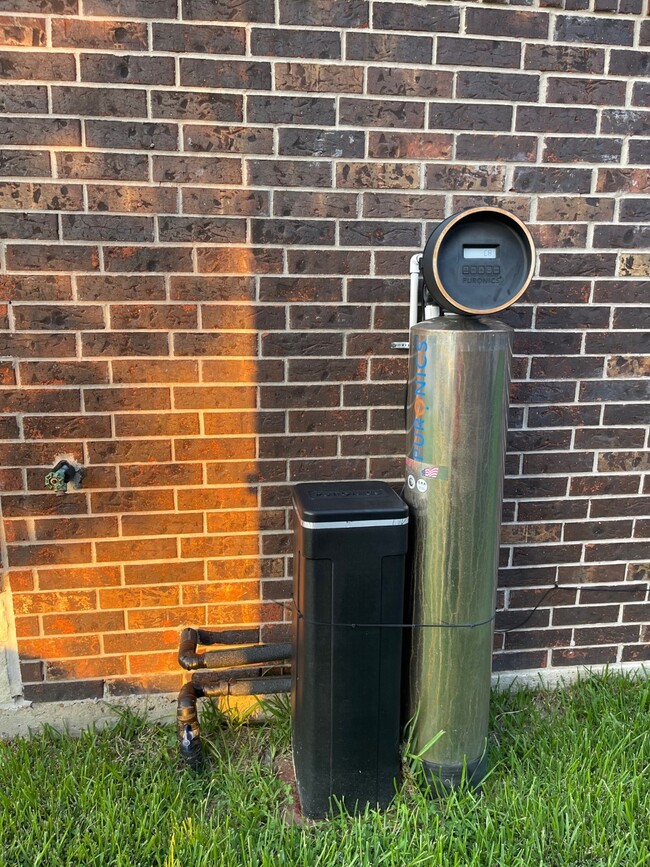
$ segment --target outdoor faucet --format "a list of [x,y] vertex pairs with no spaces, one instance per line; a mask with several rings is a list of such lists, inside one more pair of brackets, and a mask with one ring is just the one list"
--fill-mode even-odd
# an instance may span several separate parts
[[56,492],[66,492],[68,483],[72,483],[75,488],[81,487],[84,470],[80,467],[76,467],[66,460],[61,460],[54,466],[53,470],[45,476],[45,487]]

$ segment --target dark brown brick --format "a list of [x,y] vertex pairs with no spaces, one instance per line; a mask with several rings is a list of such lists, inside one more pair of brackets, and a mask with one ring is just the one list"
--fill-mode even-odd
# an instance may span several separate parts
[[74,701],[89,699],[101,700],[104,696],[104,680],[77,680],[73,681],[53,682],[25,685],[24,694],[26,700],[38,702],[51,702]]
[[429,36],[413,36],[373,33],[353,32],[347,34],[346,51],[346,58],[350,60],[392,63],[403,63],[426,64],[431,62],[433,46],[433,39]]
[[521,45],[520,41],[497,40],[440,36],[438,40],[436,63],[444,65],[452,65],[506,68],[519,68],[521,55]]
[[286,312],[284,307],[274,307],[269,305],[255,306],[216,305],[212,306],[205,305],[202,309],[202,321],[204,329],[237,330],[248,330],[257,329],[261,331],[281,329],[285,328]]
[[171,277],[171,300],[188,301],[253,301],[255,294],[255,287],[253,279],[248,277]]
[[56,440],[67,439],[76,440],[88,438],[107,437],[111,436],[110,416],[46,415],[44,416],[26,416],[23,422],[26,439],[52,439]]
[[88,49],[147,51],[149,47],[146,22],[121,21],[96,21],[70,18],[64,19],[55,18],[52,22],[52,47],[59,48]]
[[79,120],[41,118],[37,119],[20,117],[5,117],[0,119],[0,139],[7,145],[20,145],[77,146],[81,144],[81,129]]
[[399,189],[420,188],[420,173],[418,164],[392,163],[354,163],[342,162],[337,165],[337,187],[359,189],[369,187],[373,189]]
[[[0,334],[0,353],[16,358],[30,358],[34,356],[34,346],[36,341],[43,343],[41,335],[37,334]],[[58,358],[73,357],[76,353],[74,334],[51,334],[39,350],[41,357],[54,357]]]
[[594,17],[561,15],[556,18],[555,33],[555,40],[562,42],[573,42],[612,45],[632,45],[634,40],[634,22],[629,20],[612,18],[600,19]]
[[394,158],[401,159],[406,158],[423,160],[430,159],[447,159],[451,157],[453,144],[453,136],[447,133],[395,132],[370,132],[369,137],[369,143],[368,152],[370,157]]
[[452,94],[453,74],[449,72],[428,69],[400,68],[380,67],[368,67],[368,94],[433,98],[450,98]]
[[313,0],[307,5],[298,0],[283,0],[280,4],[280,24],[299,25],[306,28],[322,25],[329,27],[340,27],[351,28],[368,26],[368,4],[362,0]]
[[489,130],[504,131],[510,130],[513,111],[511,107],[500,104],[480,103],[438,103],[432,102],[429,108],[428,124],[430,129],[450,130],[466,130],[485,131]]
[[270,90],[272,86],[271,63],[259,61],[216,60],[204,58],[181,58],[180,65],[180,82],[182,86],[199,87],[215,87],[242,90],[254,89],[259,90]]
[[43,47],[46,43],[45,19],[41,18],[11,17],[0,17],[0,44],[4,46],[25,47]]
[[299,330],[312,328],[317,329],[340,329],[347,330],[368,327],[370,322],[370,308],[349,305],[327,306],[314,306],[310,305],[302,306],[294,305],[290,312],[290,327]]
[[193,271],[191,250],[187,248],[171,247],[128,247],[106,246],[104,250],[105,269],[110,272],[189,272]]
[[0,207],[12,210],[22,209],[29,210],[81,210],[83,206],[82,186],[76,185],[17,182],[5,182],[0,184]]
[[158,383],[193,382],[198,380],[198,362],[186,361],[166,361],[160,360],[148,362],[139,359],[130,361],[120,361],[114,360],[112,363],[113,383]]
[[240,274],[263,273],[280,273],[283,269],[283,258],[282,251],[269,249],[265,247],[259,248],[249,247],[243,248],[233,246],[229,247],[197,250],[197,262],[199,272],[210,273],[225,273]]
[[622,139],[610,138],[567,138],[547,137],[544,141],[543,161],[552,163],[559,162],[591,163],[616,162],[620,160],[622,144]]
[[529,102],[538,100],[540,79],[537,75],[518,73],[508,73],[473,71],[458,71],[456,78],[456,97],[464,99],[479,99],[502,100],[517,102]]
[[130,185],[119,186],[115,185],[92,185],[87,185],[88,203],[90,211],[129,213],[133,211],[147,213],[174,213],[177,209],[177,191],[171,188]]
[[342,335],[333,333],[306,333],[295,332],[262,335],[262,356],[267,357],[283,357],[296,355],[301,356],[339,356],[342,351]]
[[[255,186],[271,186],[290,187],[294,186],[305,187],[328,187],[332,185],[332,167],[330,162],[280,159],[281,160],[248,160],[248,182]],[[244,240],[235,238],[234,240]]]
[[516,670],[520,670],[546,668],[548,651],[546,650],[538,651],[511,652],[501,653],[494,653],[493,658],[492,667],[495,672]]
[[630,539],[632,531],[632,520],[627,521],[605,521],[571,522],[566,524],[565,529],[565,539],[568,541],[576,541],[583,540],[590,541],[602,539]]
[[152,116],[159,118],[202,120],[209,120],[221,122],[243,122],[243,97],[237,94],[178,91],[152,91]]
[[249,335],[241,335],[206,333],[177,333],[173,335],[174,352],[175,356],[206,356],[251,355],[255,348]]
[[74,81],[76,77],[74,54],[39,52],[0,51],[0,79],[7,79],[37,81]]
[[[236,216],[264,216],[269,214],[269,193],[264,191],[200,188],[184,188],[182,192],[183,212],[187,214],[229,215]],[[175,190],[169,190],[175,194]]]
[[28,212],[23,214],[13,213],[0,214],[0,239],[43,240],[56,240],[58,236],[57,220],[56,215]]
[[341,35],[335,31],[312,29],[282,30],[262,28],[252,28],[251,33],[251,51],[254,56],[268,56],[305,58],[314,59],[341,59]]
[[66,214],[61,217],[64,240],[74,241],[153,242],[154,238],[154,230],[153,219],[149,217],[130,216],[116,216],[73,214]]
[[125,121],[85,120],[86,142],[88,146],[105,149],[136,149],[178,150],[178,127],[174,124],[152,123],[142,123]]
[[150,410],[157,409],[170,409],[170,398],[169,389],[163,388],[123,388],[91,389],[86,389],[84,393],[84,404],[87,412],[101,412],[130,409],[137,410],[145,407]]
[[378,127],[422,129],[424,125],[424,103],[419,102],[358,99],[351,97],[341,97],[339,105],[339,124],[363,127]]
[[457,144],[457,158],[461,160],[488,160],[526,162],[532,161],[536,158],[537,150],[537,139],[531,136],[519,135],[477,135],[459,134]]
[[57,170],[60,178],[104,180],[119,180],[123,182],[130,180],[143,181],[148,181],[148,163],[146,155],[139,154],[76,152],[62,152],[56,154]]
[[346,409],[310,410],[298,409],[289,412],[289,428],[292,433],[309,433],[338,432],[342,430],[350,431],[357,430],[365,430],[367,422],[367,411],[363,409],[354,410]]
[[18,114],[47,113],[47,90],[45,86],[9,85],[0,85],[0,109],[3,113],[12,114]]
[[160,217],[158,221],[159,231],[159,237],[162,242],[180,243],[189,242],[207,242],[214,243],[231,241],[239,244],[246,240],[246,225],[244,220],[220,218],[196,217]]
[[295,408],[301,408],[307,405],[314,407],[339,407],[339,385],[307,385],[295,384],[288,386],[276,386],[264,388],[261,393],[261,404],[263,408],[275,408],[286,407],[290,409]]
[[89,332],[82,335],[82,354],[87,357],[115,356],[120,357],[127,356],[167,356],[169,352],[169,336],[165,333],[147,333]]
[[373,25],[374,29],[421,31],[428,33],[439,33],[443,32],[458,33],[460,24],[460,15],[459,10],[449,6],[439,5],[424,7],[411,3],[396,4],[380,2],[375,5],[373,11]]
[[599,277],[604,276],[613,276],[616,266],[616,255],[606,253],[594,254],[564,253],[560,254],[540,254],[540,270],[546,276],[568,277],[587,276]]
[[580,448],[590,448],[594,449],[609,448],[621,448],[634,449],[642,448],[644,440],[644,428],[585,428],[576,431],[575,438],[575,447]]
[[550,77],[548,82],[547,95],[547,102],[558,103],[588,105],[624,105],[626,100],[625,93],[626,88],[624,81],[601,79],[592,79],[565,77]]
[[335,224],[331,221],[271,220],[257,219],[252,221],[252,239],[255,244],[278,244],[289,245],[294,244],[307,245],[334,244]]
[[335,104],[333,98],[318,97],[249,95],[247,99],[247,120],[253,123],[333,125],[335,121]]
[[503,167],[483,165],[462,166],[454,165],[439,165],[435,163],[426,167],[426,185],[429,190],[467,190],[503,191],[505,184],[505,171]]
[[193,20],[222,21],[234,21],[264,23],[274,21],[274,11],[265,0],[225,0],[216,6],[211,0],[183,0],[183,14],[185,18]]
[[112,305],[110,313],[112,328],[118,330],[134,328],[152,330],[193,329],[197,324],[197,309],[195,305],[134,304],[136,305]]
[[517,106],[516,129],[522,132],[566,133],[570,132],[592,134],[596,132],[597,118],[597,109],[585,108],[561,108],[541,106]]
[[343,287],[341,278],[283,278],[273,277],[260,279],[260,301],[288,302],[329,301],[341,301],[343,296]]
[[273,150],[273,139],[272,130],[267,128],[239,127],[210,127],[201,126],[184,126],[184,142],[187,149],[193,151],[235,153],[271,154]]
[[294,90],[299,91],[329,93],[361,93],[363,89],[363,66],[290,62],[277,62],[275,66],[275,81],[276,89],[281,92]]
[[485,8],[468,8],[466,22],[466,32],[480,35],[517,37],[523,39],[547,39],[549,31],[549,20],[550,16],[546,13],[524,11],[500,10]]
[[[297,129],[290,128],[279,130],[279,154],[284,155],[297,156],[362,157],[365,152],[365,134],[362,130],[357,132],[349,131],[340,132],[332,130],[316,129]],[[329,185],[329,176],[328,183],[323,185]],[[308,186],[313,184],[304,184]]]
[[421,232],[421,227],[414,223],[378,221],[359,221],[353,222],[341,221],[340,226],[340,241],[341,245],[360,246],[373,246],[381,245],[417,248],[420,244]]
[[[408,213],[411,218],[433,219],[444,217],[444,197],[430,194],[401,194],[397,195],[390,193],[368,193],[364,196],[363,217],[397,219]],[[391,286],[391,291],[395,291],[396,283]],[[391,297],[400,297],[395,295]],[[390,300],[386,298],[382,300]]]
[[370,265],[370,251],[312,250],[289,250],[288,252],[288,260],[290,273],[299,274],[344,274],[367,273]]
[[246,36],[244,28],[164,23],[154,23],[152,31],[153,36],[152,47],[154,51],[173,52],[181,54],[186,53],[198,53],[240,55],[245,54],[246,44]]
[[650,82],[638,82],[633,85],[632,105],[646,107],[650,107]]
[[99,257],[97,248],[92,246],[52,245],[8,245],[6,255],[7,269],[12,270],[40,271],[44,270],[59,271],[96,271],[99,267]]
[[[531,43],[525,47],[524,68],[567,73],[575,72],[580,73],[603,73],[605,66],[605,50],[580,46]],[[615,71],[610,68],[610,73]]]
[[173,57],[140,55],[82,54],[80,60],[81,80],[85,82],[94,82],[124,84],[174,85],[175,81],[175,65]]
[[237,159],[229,159],[218,157],[192,156],[154,156],[153,161],[153,180],[164,183],[193,183],[202,182],[208,184],[217,184],[224,183],[239,184],[242,180],[241,160]]
[[75,385],[108,383],[109,379],[108,362],[87,362],[81,361],[55,362],[49,361],[47,362],[22,362],[20,367],[21,373],[21,381],[23,385]]
[[356,213],[357,198],[355,193],[322,192],[280,190],[274,192],[274,212],[276,216],[287,216],[317,218],[350,217]]
[[165,18],[176,18],[178,11],[178,0],[84,0],[84,14],[90,16],[94,15],[104,17],[113,14],[133,18],[143,17],[156,19]]
[[25,177],[50,177],[52,173],[49,155],[48,151],[36,151],[10,150],[0,151],[0,176]]

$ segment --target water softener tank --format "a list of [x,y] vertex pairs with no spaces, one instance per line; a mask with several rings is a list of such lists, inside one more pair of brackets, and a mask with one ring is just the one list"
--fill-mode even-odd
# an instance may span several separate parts
[[412,327],[411,340],[405,498],[410,506],[411,630],[408,712],[412,727],[413,749],[419,753],[439,734],[438,740],[422,754],[425,771],[446,788],[459,784],[464,774],[475,785],[485,773],[492,649],[505,445],[512,328],[484,318],[445,316]]
[[[534,243],[526,226],[515,216],[499,208],[480,207],[456,214],[443,221],[431,234],[420,260],[421,276],[412,267],[405,498],[410,506],[408,615],[414,626],[409,630],[406,714],[411,727],[412,750],[421,756],[426,773],[436,789],[449,790],[464,780],[478,786],[486,772],[491,665],[506,436],[512,329],[487,315],[503,311],[521,296],[531,281],[535,262]],[[416,322],[422,310],[426,321]]]

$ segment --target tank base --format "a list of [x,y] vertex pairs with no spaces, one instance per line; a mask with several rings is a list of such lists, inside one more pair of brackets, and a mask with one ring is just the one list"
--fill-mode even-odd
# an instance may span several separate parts
[[478,759],[461,764],[445,765],[422,761],[425,778],[431,789],[431,793],[435,796],[441,797],[459,788],[468,786],[480,794],[482,782],[487,772],[488,756],[485,754]]

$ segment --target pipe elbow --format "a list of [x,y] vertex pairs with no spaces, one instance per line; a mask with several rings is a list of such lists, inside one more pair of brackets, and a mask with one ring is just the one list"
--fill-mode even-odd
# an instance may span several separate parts
[[196,629],[191,628],[187,628],[182,631],[179,644],[178,659],[179,665],[186,670],[191,671],[204,667],[204,663],[201,655],[197,654],[196,650],[198,641],[198,633]]

